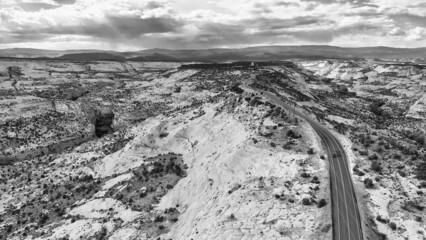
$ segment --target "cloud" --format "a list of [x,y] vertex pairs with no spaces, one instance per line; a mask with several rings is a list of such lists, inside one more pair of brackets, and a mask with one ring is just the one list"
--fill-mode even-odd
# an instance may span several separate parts
[[30,12],[36,12],[45,9],[45,10],[50,9],[55,9],[61,6],[57,5],[40,2],[21,2],[16,5],[20,7],[25,11]]
[[401,29],[402,28],[396,27],[394,28],[388,32],[388,35],[393,36],[403,36],[407,33]]
[[154,1],[151,1],[147,3],[146,6],[147,9],[153,9],[164,8],[164,5],[162,3]]
[[295,2],[279,1],[275,3],[275,6],[292,7],[291,6],[295,7],[300,6],[300,4],[296,2]]
[[124,48],[144,48],[157,47],[180,48],[209,48],[225,46],[229,47],[274,44],[352,44],[373,45],[377,44],[394,46],[398,42],[420,46],[425,43],[424,36],[424,28],[426,28],[426,13],[423,0],[399,0],[398,2],[386,0],[234,0],[199,1],[195,0],[39,0],[1,0],[0,5],[0,47],[16,43],[16,47],[25,44],[33,46],[47,46],[51,45],[66,46],[66,41],[72,42],[71,46],[108,46]]
[[400,14],[390,15],[390,18],[394,20],[399,26],[408,27],[426,27],[426,16],[420,16],[407,13],[402,13],[404,14]]
[[12,31],[12,35],[22,36],[24,38],[30,39],[38,34],[41,36],[47,37],[55,35],[73,35],[90,36],[98,38],[102,38],[112,40],[131,38],[137,38],[144,34],[173,32],[183,25],[182,23],[172,18],[145,18],[143,19],[137,16],[116,16],[110,15],[106,17],[106,22],[101,22],[97,23],[90,20],[91,19],[86,19],[77,25],[58,25],[33,29],[24,29]]
[[68,5],[73,4],[77,1],[75,0],[53,0],[53,2],[57,3],[55,4],[64,5]]
[[422,40],[426,39],[426,28],[418,27],[415,28],[408,31],[408,34],[406,39],[410,41],[415,40],[413,41]]

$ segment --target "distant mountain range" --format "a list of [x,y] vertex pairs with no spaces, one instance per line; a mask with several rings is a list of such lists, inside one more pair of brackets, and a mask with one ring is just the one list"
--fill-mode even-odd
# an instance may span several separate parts
[[191,62],[189,61],[206,62],[243,61],[270,61],[297,59],[304,59],[308,60],[321,59],[348,59],[361,58],[391,60],[415,60],[422,62],[426,62],[426,48],[401,48],[379,47],[347,48],[323,45],[306,45],[302,46],[266,46],[232,49],[225,48],[219,49],[183,50],[153,49],[130,52],[105,51],[99,50],[48,50],[24,48],[4,49],[0,49],[0,57],[7,58],[24,58],[59,59],[77,61],[94,61],[107,60],[122,61],[126,60],[143,61]]

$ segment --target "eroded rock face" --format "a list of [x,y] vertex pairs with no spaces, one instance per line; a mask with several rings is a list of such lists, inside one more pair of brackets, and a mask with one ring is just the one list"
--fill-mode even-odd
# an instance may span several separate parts
[[113,131],[112,125],[114,120],[114,116],[115,116],[111,109],[104,108],[96,111],[95,132],[97,137],[101,137]]
[[[31,112],[24,112],[27,114],[22,114],[8,115],[4,123],[0,124],[0,135],[5,137],[0,138],[0,164],[9,164],[17,161],[30,159],[38,156],[61,151],[65,149],[82,143],[95,137],[95,127],[96,117],[93,109],[83,104],[67,101],[56,101],[49,104],[50,108],[38,108]],[[32,106],[32,101],[21,103],[21,108],[25,109]]]

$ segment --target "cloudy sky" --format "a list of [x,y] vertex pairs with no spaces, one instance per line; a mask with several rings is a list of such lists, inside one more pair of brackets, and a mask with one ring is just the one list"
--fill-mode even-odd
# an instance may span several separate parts
[[52,49],[109,49],[122,51],[152,48],[191,49],[225,47],[241,47],[263,45],[298,45],[313,44],[317,45],[360,46],[426,47],[426,0],[206,0],[32,0],[0,0],[0,48],[25,47]]

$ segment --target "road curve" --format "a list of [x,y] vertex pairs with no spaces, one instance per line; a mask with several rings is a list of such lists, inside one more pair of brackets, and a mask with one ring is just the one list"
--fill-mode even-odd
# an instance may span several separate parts
[[[269,98],[277,104],[293,112],[300,117],[304,119],[310,124],[320,137],[327,153],[329,161],[330,186],[331,190],[332,208],[333,234],[333,240],[363,240],[363,234],[358,206],[347,158],[344,149],[335,136],[330,133],[328,129],[301,112],[293,109],[290,105],[282,101],[274,95],[264,91],[265,96]],[[334,153],[336,157],[333,157]]]

